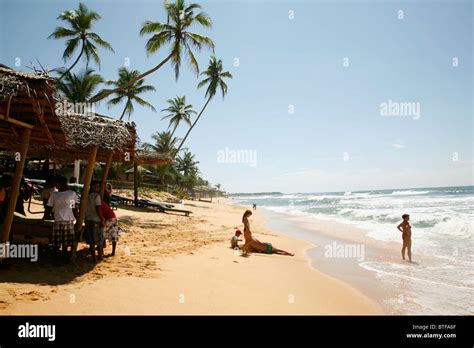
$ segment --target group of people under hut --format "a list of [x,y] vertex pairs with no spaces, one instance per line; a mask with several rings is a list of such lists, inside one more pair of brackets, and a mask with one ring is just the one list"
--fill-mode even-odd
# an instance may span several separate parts
[[[119,229],[116,216],[110,205],[112,193],[112,184],[107,184],[103,197],[100,197],[101,185],[100,181],[92,181],[87,201],[85,215],[85,228],[77,225],[79,215],[78,208],[79,198],[76,186],[72,185],[73,190],[68,184],[75,184],[77,180],[73,176],[69,181],[63,176],[50,176],[46,180],[41,193],[44,209],[44,214],[41,220],[42,224],[46,220],[53,220],[51,242],[57,262],[61,257],[61,250],[63,260],[75,258],[77,243],[82,237],[89,246],[93,263],[103,259],[106,246],[106,240],[110,241],[112,248],[111,256],[115,255],[116,247],[119,237]],[[5,216],[11,194],[12,176],[4,174],[0,182],[0,223],[2,223]],[[26,216],[23,203],[28,200],[33,191],[32,187],[22,178],[19,195],[15,207],[15,212]]]
[[[59,177],[50,179],[43,192],[43,202],[45,206],[45,210],[43,220],[49,219],[53,220],[52,243],[55,252],[59,257],[59,251],[62,247],[63,254],[68,255],[71,259],[75,257],[76,240],[80,240],[80,235],[75,231],[82,231],[82,226],[77,226],[78,216],[78,194],[69,188],[67,177]],[[110,206],[110,202],[112,194],[112,188],[111,184],[107,184],[103,197],[100,196],[101,184],[99,181],[91,181],[90,190],[87,200],[85,215],[85,226],[83,230],[83,237],[85,242],[89,245],[93,263],[104,258],[104,248],[106,248],[106,240],[109,240],[112,245],[112,249],[111,256],[115,255],[116,247],[119,237],[119,229],[116,216],[113,210]]]

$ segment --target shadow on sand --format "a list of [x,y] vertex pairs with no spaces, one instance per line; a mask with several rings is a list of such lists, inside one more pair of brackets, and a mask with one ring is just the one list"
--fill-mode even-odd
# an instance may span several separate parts
[[62,261],[63,257],[55,258],[51,249],[47,247],[39,247],[38,254],[38,258],[35,263],[29,259],[11,258],[3,260],[0,264],[0,284],[12,282],[15,283],[23,283],[43,285],[57,285],[66,284],[71,282],[94,269],[97,266],[92,261],[87,247],[77,251],[77,256],[75,262]]

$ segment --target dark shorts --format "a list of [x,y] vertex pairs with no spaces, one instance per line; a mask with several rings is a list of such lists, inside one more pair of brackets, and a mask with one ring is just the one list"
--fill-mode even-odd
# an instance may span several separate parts
[[273,250],[272,248],[272,244],[270,243],[264,243],[265,245],[265,250],[264,248],[263,253],[270,254],[272,254]]
[[74,242],[75,237],[74,226],[74,221],[58,222],[53,222],[52,242],[53,246],[60,246],[61,244],[65,244],[68,246],[72,246]]
[[102,245],[104,240],[104,228],[102,227],[100,222],[90,221],[85,221],[84,238],[87,244],[92,245]]

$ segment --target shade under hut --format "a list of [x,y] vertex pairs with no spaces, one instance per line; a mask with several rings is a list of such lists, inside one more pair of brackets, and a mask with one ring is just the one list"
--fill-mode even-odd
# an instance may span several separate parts
[[0,150],[10,152],[15,155],[16,165],[12,187],[12,191],[5,219],[2,226],[0,242],[8,241],[22,174],[27,156],[65,160],[86,159],[88,164],[84,178],[84,185],[80,210],[79,223],[83,222],[90,181],[92,177],[94,162],[101,161],[106,163],[103,173],[102,182],[105,183],[111,161],[120,161],[130,164],[135,162],[136,129],[134,124],[103,117],[97,114],[87,115],[62,111],[58,113],[58,105],[66,101],[57,94],[53,79],[44,73],[30,73],[15,71],[4,66],[0,66]]

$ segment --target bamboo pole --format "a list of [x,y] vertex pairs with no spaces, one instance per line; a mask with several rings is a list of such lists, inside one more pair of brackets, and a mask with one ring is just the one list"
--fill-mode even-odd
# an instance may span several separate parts
[[76,179],[78,184],[80,181],[80,159],[76,159],[75,161],[74,159],[74,173],[73,175]]
[[5,219],[4,220],[1,236],[0,243],[6,243],[9,239],[14,214],[17,200],[19,195],[19,191],[20,187],[23,170],[25,163],[31,132],[31,128],[25,128],[22,133],[21,138],[20,152],[19,153],[20,157],[16,163],[14,176],[11,189],[11,195],[10,195]]
[[101,200],[103,199],[106,187],[106,185],[108,174],[111,164],[113,155],[113,151],[111,151],[108,155],[106,160],[106,164],[103,171],[102,176],[101,183],[101,187],[100,194]]
[[134,202],[135,206],[138,206],[138,163],[136,159],[134,162]]
[[[81,195],[81,200],[80,204],[79,217],[76,223],[76,231],[81,230],[84,222],[88,198],[93,172],[94,167],[97,153],[97,148],[93,148],[90,153],[88,159],[87,167],[85,172],[84,179],[83,189]],[[76,240],[74,243],[73,250],[72,258],[74,259],[77,246]]]
[[32,129],[34,126],[29,124],[15,119],[2,114],[0,114],[0,120],[2,120],[10,123],[16,126],[20,126],[20,127]]

